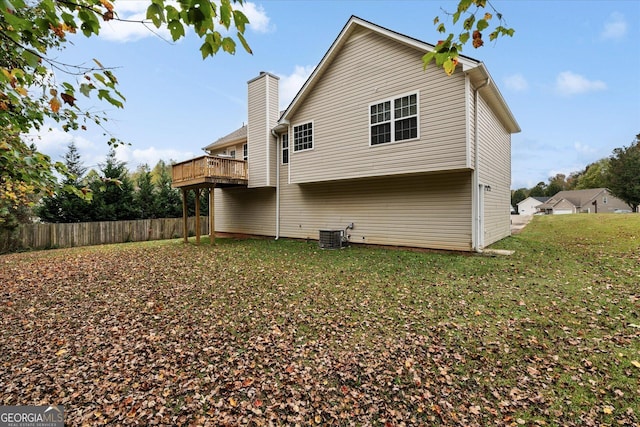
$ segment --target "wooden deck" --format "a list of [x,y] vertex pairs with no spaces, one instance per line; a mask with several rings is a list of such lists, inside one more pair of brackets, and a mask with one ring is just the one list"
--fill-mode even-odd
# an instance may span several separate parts
[[172,186],[175,188],[191,188],[206,187],[245,186],[248,184],[247,161],[205,155],[197,158],[182,162],[173,165],[172,170]]

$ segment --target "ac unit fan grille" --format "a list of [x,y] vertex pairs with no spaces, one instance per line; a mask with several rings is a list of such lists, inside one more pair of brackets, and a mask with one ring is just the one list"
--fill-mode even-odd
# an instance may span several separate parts
[[343,244],[343,230],[319,230],[319,247],[322,249],[338,249],[342,248]]

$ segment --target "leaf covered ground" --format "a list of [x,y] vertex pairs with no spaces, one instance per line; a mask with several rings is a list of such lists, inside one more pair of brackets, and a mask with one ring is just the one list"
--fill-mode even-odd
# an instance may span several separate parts
[[216,247],[185,245],[177,240],[13,254],[0,257],[0,405],[64,404],[67,425],[484,425],[638,425],[640,418],[640,215],[579,215],[537,218],[520,234],[498,243],[496,247],[517,251],[508,258],[361,247],[321,252],[313,242],[221,239]]

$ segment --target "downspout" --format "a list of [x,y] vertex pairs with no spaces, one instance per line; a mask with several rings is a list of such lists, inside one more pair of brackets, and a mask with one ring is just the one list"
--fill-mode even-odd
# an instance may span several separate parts
[[276,138],[276,203],[275,234],[275,240],[279,240],[280,222],[280,158],[281,148],[279,145],[279,137],[273,128],[270,133]]
[[478,96],[479,90],[488,85],[490,81],[490,77],[487,77],[483,83],[474,89],[474,173],[472,181],[472,184],[474,188],[475,200],[474,228],[475,232],[473,237],[474,243],[474,250],[477,252],[483,252],[479,245],[481,233],[484,231],[480,229],[481,221],[480,193],[479,170],[480,165],[479,158],[479,127]]

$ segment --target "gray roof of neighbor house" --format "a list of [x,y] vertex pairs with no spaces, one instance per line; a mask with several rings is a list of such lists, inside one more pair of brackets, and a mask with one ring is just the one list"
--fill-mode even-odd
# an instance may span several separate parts
[[245,123],[241,128],[237,129],[230,133],[218,139],[212,143],[201,149],[208,151],[212,149],[217,147],[221,147],[229,143],[237,142],[246,141],[247,137],[247,126]]
[[550,198],[551,197],[535,197],[533,196],[531,197],[543,203],[547,202]]
[[601,193],[608,190],[605,188],[598,188],[596,189],[570,190],[560,191],[550,198],[544,204],[549,207],[552,207],[562,200],[566,200],[570,202],[575,206],[579,208],[587,205],[588,204]]

